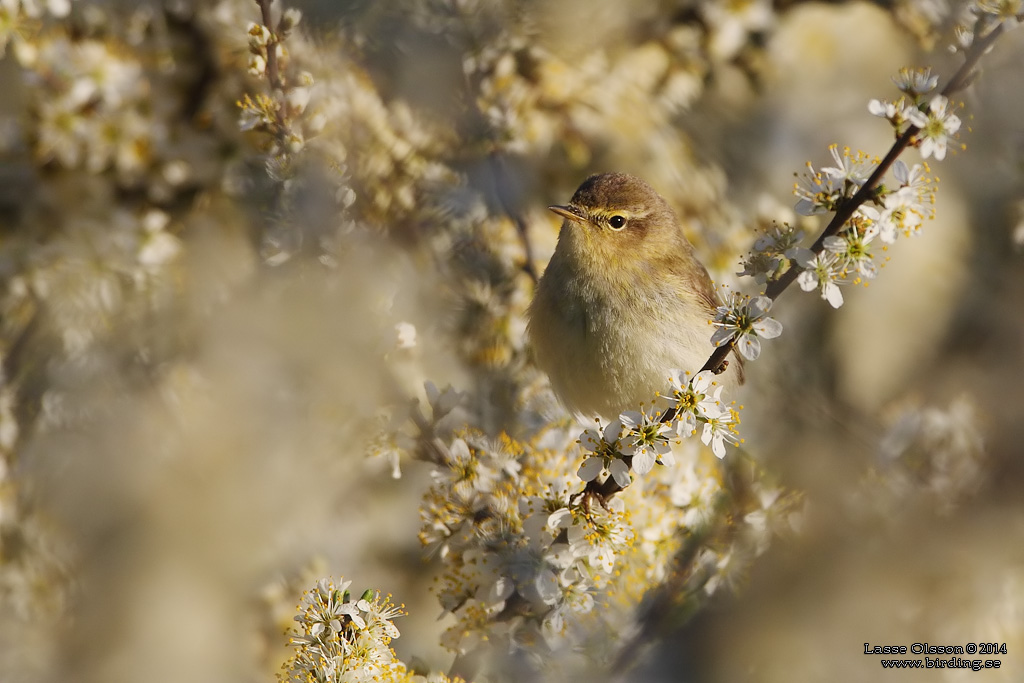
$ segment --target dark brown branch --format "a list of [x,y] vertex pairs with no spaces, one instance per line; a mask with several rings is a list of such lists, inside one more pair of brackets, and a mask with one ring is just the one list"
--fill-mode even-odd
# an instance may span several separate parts
[[[902,153],[913,141],[920,129],[911,125],[897,140],[869,178],[851,198],[843,202],[830,222],[812,245],[811,250],[816,254],[822,250],[825,239],[838,233],[860,206],[873,197],[885,174]],[[960,90],[971,81],[977,62],[1003,31],[1003,25],[999,24],[985,36],[975,41],[966,56],[965,62],[941,91],[942,96],[948,96]],[[780,278],[769,283],[764,294],[775,301],[797,277],[802,269],[795,267],[785,272]],[[711,369],[719,365],[727,350],[720,354],[718,349],[712,356],[702,369]]]
[[[833,218],[812,245],[811,250],[816,254],[822,250],[825,239],[838,233],[860,206],[874,196],[876,189],[891,166],[912,142],[919,129],[912,125],[900,136],[872,174],[856,193],[839,207]],[[999,24],[983,37],[977,38],[966,55],[965,62],[941,91],[942,96],[948,96],[966,87],[973,80],[975,65],[1004,30],[1003,24]],[[764,294],[774,301],[787,289],[803,270],[795,265],[779,278],[770,282]],[[713,352],[700,371],[715,370],[721,366],[734,344],[730,341]]]
[[[832,219],[813,244],[810,250],[817,254],[821,252],[825,239],[838,233],[861,205],[873,198],[884,176],[906,148],[912,144],[919,129],[912,125],[901,134],[866,182],[862,185],[854,195],[840,205]],[[941,91],[941,95],[948,96],[966,87],[972,82],[978,61],[991,47],[1005,29],[1001,22],[982,36],[977,36],[965,55],[965,61]],[[602,501],[622,490],[610,475],[604,482],[593,480],[586,484],[581,495],[596,497]],[[764,294],[774,301],[787,289],[803,270],[795,265],[776,280],[770,281]],[[700,371],[719,371],[733,347],[735,341],[731,340],[715,349]],[[675,416],[675,409],[670,409],[660,417],[662,422],[671,421]]]

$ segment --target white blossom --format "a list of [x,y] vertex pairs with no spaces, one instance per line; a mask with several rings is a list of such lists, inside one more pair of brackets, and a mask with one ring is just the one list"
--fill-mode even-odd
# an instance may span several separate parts
[[958,116],[948,110],[948,99],[940,94],[931,100],[926,111],[915,109],[909,112],[909,117],[911,122],[920,129],[917,136],[921,153],[924,158],[933,156],[938,160],[944,159],[946,153],[948,141],[960,128],[961,122]]
[[933,75],[930,68],[917,69],[911,69],[907,67],[903,67],[899,71],[892,79],[898,89],[912,96],[919,96],[924,95],[930,92],[937,86],[938,80],[938,75]]
[[840,276],[845,278],[850,274],[855,274],[865,279],[874,279],[877,274],[877,268],[874,262],[870,244],[879,233],[879,227],[869,221],[854,222],[838,235],[829,236],[824,239],[823,244],[825,250],[837,256]]
[[768,339],[778,337],[782,330],[782,325],[773,318],[767,316],[773,301],[766,296],[759,296],[752,299],[733,292],[725,304],[718,307],[713,323],[718,328],[712,336],[711,341],[713,345],[720,346],[735,338],[735,347],[747,360],[754,360],[760,355],[760,338]]
[[654,464],[666,457],[670,457],[671,451],[668,435],[671,431],[671,426],[639,412],[629,411],[620,416],[624,431],[621,451],[623,455],[632,456],[631,467],[639,475],[645,474],[653,468]]
[[711,418],[704,424],[701,439],[705,445],[710,445],[715,456],[720,459],[725,457],[725,443],[735,444],[740,440],[735,428],[736,416],[733,411],[728,410]]
[[843,303],[843,295],[838,283],[841,282],[839,262],[839,257],[833,253],[824,251],[819,254],[808,259],[802,259],[800,264],[804,269],[797,278],[797,282],[803,291],[810,291],[820,287],[822,298],[828,302],[833,308],[839,308]]

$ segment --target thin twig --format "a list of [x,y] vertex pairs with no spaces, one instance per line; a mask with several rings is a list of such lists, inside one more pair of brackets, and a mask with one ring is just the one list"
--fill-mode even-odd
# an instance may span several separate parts
[[[876,189],[891,166],[912,142],[920,129],[911,125],[897,140],[869,178],[851,198],[840,205],[833,218],[812,245],[811,251],[817,254],[822,250],[825,239],[838,233],[861,205],[873,197]],[[1004,30],[1003,24],[999,24],[983,37],[977,39],[966,54],[965,62],[941,91],[942,96],[948,96],[960,90],[970,83],[977,63]],[[803,270],[798,266],[793,266],[777,279],[770,282],[764,294],[774,301],[787,289]],[[735,343],[731,340],[715,350],[700,370],[718,370]]]
[[279,68],[277,59],[276,48],[280,41],[273,21],[271,9],[272,0],[256,0],[261,12],[261,21],[271,34],[266,46],[267,55],[266,60],[267,66],[266,71],[268,80],[272,88],[279,90],[283,89],[283,85],[280,79]]

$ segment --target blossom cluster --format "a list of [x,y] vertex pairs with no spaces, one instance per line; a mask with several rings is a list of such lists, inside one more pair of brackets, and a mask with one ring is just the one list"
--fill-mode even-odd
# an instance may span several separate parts
[[[413,675],[397,657],[389,645],[392,639],[400,637],[399,630],[391,621],[405,614],[402,607],[392,604],[390,598],[368,588],[357,599],[348,591],[351,581],[340,580],[337,584],[331,579],[322,577],[311,590],[305,591],[294,620],[299,625],[290,638],[295,654],[283,665],[279,680],[297,683],[368,683],[382,681],[393,683],[411,683],[425,679]],[[428,683],[448,683],[449,679],[442,674],[434,673],[427,679]]]
[[71,11],[71,0],[47,0],[41,3],[31,0],[7,0],[0,4],[0,57],[4,56],[8,47],[13,44],[14,52],[30,55],[33,49],[31,37],[35,25],[47,18],[66,18]]
[[[822,298],[835,308],[842,306],[844,299],[840,286],[852,283],[864,283],[877,277],[878,266],[873,243],[877,239],[882,247],[894,243],[900,234],[910,236],[919,234],[925,220],[934,216],[933,208],[935,191],[926,163],[910,166],[897,159],[892,166],[893,184],[875,187],[869,202],[859,205],[837,234],[823,237],[819,251],[814,251],[798,246],[802,233],[789,226],[778,227],[757,240],[741,275],[752,276],[762,284],[775,280],[795,266],[801,269],[796,280],[804,291],[818,290]],[[829,150],[836,164],[816,170],[810,164],[801,184],[796,185],[797,212],[808,216],[835,212],[853,199],[874,172],[878,162],[861,153],[852,154],[848,148],[840,152],[835,144]]]
[[248,73],[268,80],[272,90],[271,95],[258,94],[254,97],[247,95],[239,102],[241,131],[258,130],[268,133],[272,140],[270,154],[296,153],[303,149],[306,135],[318,133],[324,123],[322,115],[307,123],[310,129],[304,134],[298,124],[299,117],[304,113],[309,102],[313,78],[307,71],[291,76],[288,72],[289,56],[285,46],[286,39],[301,20],[301,13],[296,8],[287,8],[273,27],[250,21],[247,30],[249,53]]
[[761,352],[760,340],[778,337],[782,331],[782,324],[767,315],[772,305],[772,300],[764,296],[751,298],[732,291],[725,303],[717,308],[713,323],[717,329],[711,338],[711,342],[715,347],[731,342],[743,357],[749,360],[756,360]]
[[960,16],[954,28],[956,37],[955,43],[950,46],[951,51],[967,53],[973,49],[979,41],[994,36],[996,31],[1017,28],[1024,20],[1024,5],[1018,0],[975,0],[960,7]]
[[[837,144],[829,148],[835,164],[816,171],[811,163],[793,192],[799,198],[795,210],[803,216],[837,213],[851,206],[854,212],[833,234],[825,233],[815,251],[804,249],[787,240],[764,238],[757,241],[741,275],[753,276],[760,284],[777,279],[795,264],[802,270],[796,278],[803,291],[821,290],[821,297],[836,309],[845,301],[839,285],[863,282],[875,278],[877,271],[871,244],[876,237],[884,244],[892,244],[900,233],[917,235],[925,217],[933,217],[934,190],[925,164],[909,167],[899,159],[891,165],[896,184],[892,188],[879,183],[876,170],[881,161],[860,152],[853,154],[847,147],[840,155]],[[890,121],[897,139],[895,151],[902,151],[904,144],[918,148],[924,159],[944,160],[950,140],[960,130],[961,120],[953,111],[946,94],[932,95],[939,81],[929,68],[919,69],[902,68],[892,81],[903,94],[897,101],[872,99],[867,106],[870,113]],[[976,20],[972,29],[959,24],[957,51],[982,53],[988,48],[975,46],[976,34],[991,40],[1006,26],[1016,26],[1023,12],[1018,3],[977,3],[968,4],[967,11]],[[964,66],[962,82],[952,81],[961,87],[969,77],[970,67]],[[794,234],[791,228],[777,232],[775,238]],[[871,180],[870,196],[863,190]]]
[[691,377],[689,371],[675,370],[669,376],[669,389],[659,402],[663,409],[650,415],[642,411],[627,411],[601,429],[588,428],[578,440],[589,455],[577,472],[583,481],[593,481],[599,475],[611,476],[621,489],[631,484],[630,468],[640,476],[650,471],[656,463],[667,466],[674,465],[671,443],[701,432],[701,441],[719,458],[725,457],[725,443],[738,443],[738,412],[722,400],[723,387],[717,384],[711,371],[703,371]]
[[[900,233],[917,235],[926,216],[933,216],[934,189],[923,163],[909,167],[899,159],[891,167],[896,182],[889,187],[875,183],[868,201],[863,200],[865,186],[874,176],[881,159],[833,145],[829,149],[834,165],[815,169],[811,162],[795,187],[797,213],[804,216],[837,213],[856,201],[852,215],[834,234],[824,234],[815,251],[799,246],[803,233],[788,225],[774,228],[758,238],[739,275],[752,277],[763,286],[797,267],[797,282],[804,291],[820,290],[821,297],[836,309],[845,302],[840,285],[864,283],[876,277],[878,268],[872,244],[876,237],[882,245],[892,244]],[[869,111],[890,120],[898,138],[910,129],[916,131],[910,143],[920,148],[923,157],[944,158],[949,138],[958,131],[961,120],[947,109],[948,99],[939,95],[926,102],[923,98],[935,88],[939,79],[928,70],[903,69],[893,80],[905,96],[894,102],[870,101]],[[780,336],[783,326],[767,314],[774,299],[768,296],[748,297],[733,292],[715,314],[712,342],[716,347],[729,343],[747,360],[757,360],[761,350],[760,340]]]
[[[421,543],[446,567],[435,588],[442,607],[456,619],[441,640],[445,646],[463,655],[477,651],[486,642],[500,642],[531,659],[550,651],[581,653],[562,662],[566,674],[606,664],[615,654],[600,644],[632,633],[640,616],[637,601],[672,573],[673,557],[687,545],[706,568],[694,590],[706,596],[718,585],[730,585],[749,557],[767,547],[768,538],[791,525],[794,499],[755,480],[751,486],[765,496],[733,501],[703,450],[678,439],[702,425],[706,439],[720,456],[730,438],[734,411],[720,404],[720,390],[709,371],[691,379],[681,372],[673,379],[673,391],[663,402],[679,415],[669,426],[641,413],[627,414],[602,430],[588,429],[576,440],[584,453],[578,476],[592,479],[604,471],[626,490],[611,498],[590,497],[571,473],[579,457],[572,447],[572,425],[549,425],[526,441],[503,435],[494,440],[477,431],[457,430],[448,437],[439,423],[454,401],[452,391],[432,392],[431,417],[418,420],[423,456],[433,461],[432,484],[421,508]],[[707,530],[717,526],[722,505],[732,508],[741,522],[727,542]],[[626,458],[640,477],[631,482]]]
[[945,157],[949,140],[959,131],[961,124],[960,118],[952,111],[948,98],[941,94],[925,99],[937,86],[938,78],[928,69],[913,70],[904,68],[892,80],[904,95],[895,101],[872,99],[868,105],[869,112],[889,121],[893,127],[897,138],[904,134],[911,125],[917,129],[915,145],[919,147],[923,158],[933,157],[939,161]]
[[[550,463],[551,469],[537,470],[537,463],[527,458],[522,445],[506,438],[494,444],[478,433],[468,433],[448,443],[422,507],[421,541],[449,567],[436,588],[441,605],[458,619],[441,640],[446,647],[461,653],[471,652],[484,640],[501,637],[521,647],[537,638],[553,646],[566,637],[568,628],[579,629],[578,619],[594,608],[594,591],[607,586],[635,540],[621,500],[587,508],[572,501],[574,491],[571,476],[559,471],[560,458]],[[546,438],[557,439],[560,435],[555,431]],[[580,616],[566,621],[569,614]]]

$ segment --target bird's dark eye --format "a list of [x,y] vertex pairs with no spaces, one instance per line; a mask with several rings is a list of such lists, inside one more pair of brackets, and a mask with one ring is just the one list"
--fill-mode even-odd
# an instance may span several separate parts
[[609,220],[609,224],[611,228],[617,230],[621,230],[625,226],[626,222],[626,218],[621,215],[613,215]]

